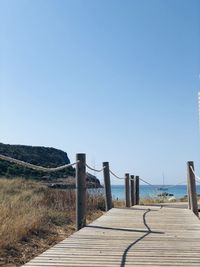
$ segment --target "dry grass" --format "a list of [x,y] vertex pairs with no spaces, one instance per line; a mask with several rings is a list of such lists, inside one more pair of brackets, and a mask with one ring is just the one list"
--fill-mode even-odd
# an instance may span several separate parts
[[116,208],[121,208],[125,207],[125,201],[120,199],[114,199],[113,202],[113,207]]
[[[183,197],[178,200],[181,202],[187,202],[188,201],[188,197],[186,196]],[[200,196],[198,194],[197,197],[197,201],[200,202]]]
[[[49,189],[38,182],[24,180],[19,178],[20,179],[0,179],[0,262],[0,266],[18,266],[24,263],[31,258],[72,233],[75,229],[75,194],[74,190],[65,190]],[[98,195],[88,195],[88,215],[87,220],[90,221],[101,215],[104,208],[104,200],[103,195],[99,193]],[[34,249],[30,249],[33,245]]]
[[[178,201],[183,202],[187,202],[187,198],[183,198],[179,199],[163,197],[157,197],[145,196],[147,197],[140,198],[140,205],[156,204],[163,203],[180,202]],[[125,201],[121,200],[114,200],[113,202],[113,206],[117,208],[125,207]],[[200,198],[199,199],[200,201]]]
[[[154,197],[146,196],[148,197],[144,197],[140,199],[140,205],[157,204],[162,203],[171,202],[173,201],[168,201],[168,199],[164,197]],[[116,199],[114,200],[113,201],[113,206],[116,208],[121,208],[125,207],[125,202],[124,200],[120,200]]]
[[[19,266],[30,260],[30,259],[39,254],[68,236],[75,231],[75,190],[66,190],[50,189],[38,182],[17,178],[19,179],[0,179],[0,262],[0,266]],[[90,222],[103,214],[105,207],[104,197],[101,192],[102,191],[94,188],[94,195],[91,189],[87,199],[88,209],[87,222]],[[162,203],[166,202],[166,198],[154,198],[148,197],[140,200],[140,204],[147,204]],[[125,205],[124,201],[118,200],[114,200],[113,203],[114,207],[124,207]],[[186,199],[181,200],[185,201]]]
[[145,198],[141,198],[140,201],[140,205],[156,204],[163,203],[172,202],[176,202],[176,199],[169,200],[167,197],[143,197]]

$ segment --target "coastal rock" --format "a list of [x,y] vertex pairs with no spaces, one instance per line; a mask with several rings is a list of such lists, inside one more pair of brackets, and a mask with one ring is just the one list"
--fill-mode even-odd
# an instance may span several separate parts
[[[36,165],[46,167],[52,168],[64,165],[70,163],[67,153],[61,150],[55,148],[49,147],[36,146],[18,145],[13,145],[0,143],[0,154],[14,158],[23,161]],[[75,169],[72,167],[55,172],[50,173],[46,173],[38,171],[12,163],[0,159],[0,177],[6,177],[10,178],[17,177],[27,178],[40,180],[52,188],[66,188],[75,187]],[[87,187],[92,188],[97,188],[101,187],[99,180],[93,175],[87,173],[86,179],[87,183]]]

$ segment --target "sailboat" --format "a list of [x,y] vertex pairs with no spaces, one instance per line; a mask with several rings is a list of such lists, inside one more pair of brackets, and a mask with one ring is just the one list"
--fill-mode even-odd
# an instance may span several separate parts
[[169,190],[168,189],[168,188],[164,186],[165,183],[164,182],[165,176],[164,178],[164,174],[163,172],[163,186],[158,188],[158,190],[163,191]]
[[161,191],[163,191],[163,192],[158,194],[159,198],[160,197],[175,196],[171,193],[166,192],[168,189],[169,188],[165,186],[164,180],[165,176],[164,178],[164,172],[163,174],[163,186],[158,188],[157,189]]

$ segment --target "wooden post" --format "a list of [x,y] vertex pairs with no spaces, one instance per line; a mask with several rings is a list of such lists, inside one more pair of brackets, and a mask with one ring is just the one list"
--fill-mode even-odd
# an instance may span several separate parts
[[191,209],[191,202],[190,189],[190,183],[189,179],[190,181],[189,175],[188,173],[187,178],[187,188],[188,202],[188,209]]
[[138,205],[139,205],[139,176],[136,176],[135,179],[135,204]]
[[110,179],[109,162],[103,162],[103,164],[104,170],[103,168],[104,179],[105,195],[105,201],[106,211],[110,210],[112,207],[112,197],[111,190]]
[[196,186],[195,176],[191,168],[194,170],[194,165],[192,161],[188,161],[190,162],[187,162],[188,175],[188,187],[189,193],[188,198],[190,202],[191,208],[194,214],[198,216],[198,205],[197,201]]
[[76,155],[76,159],[78,162],[76,166],[76,229],[77,231],[82,228],[86,225],[86,164],[86,155],[84,154],[80,154],[80,153]]
[[130,188],[129,175],[127,172],[125,175],[125,205],[126,207],[130,207],[130,189],[129,191]]
[[135,205],[134,198],[134,179],[135,181],[134,175],[131,175],[131,183],[130,181],[131,185],[131,206],[134,206]]
[[136,184],[136,176],[134,176],[134,204],[135,206],[137,202],[136,198],[137,194],[136,189],[137,189]]

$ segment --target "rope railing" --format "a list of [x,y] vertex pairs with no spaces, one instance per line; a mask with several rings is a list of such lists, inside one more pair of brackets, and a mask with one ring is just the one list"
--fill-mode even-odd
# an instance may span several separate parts
[[[150,183],[147,181],[139,177],[139,180],[146,184],[150,186],[155,195],[157,195],[159,190],[159,187]],[[175,185],[167,186],[163,187],[167,189],[166,190],[169,188],[172,188],[177,186],[177,185],[185,183],[185,181],[182,181],[178,183]],[[116,175],[113,171],[109,170],[112,175],[116,178],[122,180],[126,179],[125,178],[125,177],[123,178]],[[134,178],[130,178],[132,177],[128,178],[131,180],[129,181],[134,181]]]
[[36,165],[22,161],[17,159],[0,154],[0,159],[3,160],[20,165],[21,166],[25,167],[39,171],[48,172],[54,172],[62,170],[73,166],[77,164],[78,162],[78,161],[71,164],[67,164],[53,168],[50,168]]
[[[150,183],[143,179],[139,177],[140,180],[150,186],[154,188],[155,189],[159,190],[159,187]],[[163,188],[167,190],[167,189],[175,187],[178,185],[180,185],[186,182],[184,181],[182,181],[174,185],[167,186],[163,186]]]
[[120,177],[116,175],[113,171],[109,170],[110,173],[116,178],[120,180],[124,180],[125,178]]
[[153,193],[151,194],[154,196],[158,197],[159,195],[159,188],[155,185],[152,184],[141,178],[139,178],[142,182],[147,184],[151,189]]
[[154,185],[139,177],[140,181],[141,181],[146,184],[150,186],[156,195],[158,192],[157,190],[159,189]]
[[155,187],[155,185],[153,185],[145,180],[139,177],[140,180],[148,185],[153,186],[151,187]]
[[[77,161],[71,164],[67,164],[53,168],[50,168],[36,165],[22,161],[17,159],[0,154],[0,159],[13,163],[29,168],[39,171],[48,172],[54,172],[68,168],[77,164],[80,161]],[[150,186],[155,190],[157,189],[158,191],[158,187],[139,177],[140,180],[146,184]],[[105,166],[103,168],[99,169],[97,169],[93,168],[86,163],[85,162],[86,167],[91,170],[97,172],[101,172],[104,170]],[[114,171],[109,170],[110,173],[116,178],[120,180],[124,180],[126,178],[124,177],[120,177],[113,172]],[[180,184],[184,183],[184,181],[180,182],[175,185],[170,186],[166,186],[163,188],[169,189],[167,188],[172,188]],[[196,178],[200,181],[200,177],[196,175],[191,165],[190,167]],[[130,180],[135,180],[132,178],[130,178]]]
[[[154,185],[139,177],[139,180],[146,184],[150,186],[151,190],[155,193],[153,194],[156,194],[158,193],[158,189],[157,186]],[[132,178],[129,179],[134,181],[134,179]]]
[[[55,172],[63,169],[68,168],[77,164],[80,161],[77,161],[71,164],[67,164],[53,168],[50,168],[36,165],[20,160],[10,157],[0,154],[0,159],[13,163],[20,165],[24,167],[30,168],[35,170],[47,172]],[[89,169],[96,172],[101,172],[103,171],[105,167],[104,167],[101,169],[97,169],[93,168],[86,163],[85,166]]]
[[195,177],[199,182],[200,180],[200,176],[197,175],[194,170],[192,166],[190,166],[190,168],[192,171]]
[[86,162],[86,167],[91,170],[97,172],[102,172],[103,171],[105,167],[104,167],[101,169],[97,169],[90,167]]
[[[143,179],[139,177],[139,180],[146,184],[150,186],[151,189],[154,193],[154,195],[158,195],[159,191],[159,187],[156,185],[154,185]],[[182,181],[174,185],[166,186],[162,187],[166,190],[167,190],[171,188],[173,188],[177,186],[185,183],[185,181]],[[132,178],[129,179],[134,181],[134,179]],[[200,183],[200,179],[199,181],[196,182]]]
[[[139,205],[140,201],[139,202],[140,193],[139,182],[146,183],[149,187],[145,186],[145,190],[150,192],[154,192],[154,196],[158,195],[159,187],[140,177],[126,173],[124,177],[121,177],[114,173],[109,167],[109,162],[103,162],[103,168],[97,169],[92,167],[86,163],[86,153],[77,153],[76,156],[76,162],[59,166],[54,168],[50,168],[36,165],[20,160],[7,156],[0,154],[0,160],[4,160],[13,163],[29,168],[39,171],[48,172],[54,172],[68,168],[76,165],[76,229],[78,230],[86,225],[86,211],[87,207],[86,203],[87,199],[86,168],[99,173],[103,171],[104,180],[105,200],[105,206],[106,211],[112,208],[112,196],[110,178],[110,174],[116,178],[116,179],[125,181],[125,206],[128,207],[136,205]],[[197,179],[191,179],[191,185],[193,180],[195,184],[195,180],[200,184],[200,177],[195,174],[193,166],[190,166],[191,170],[190,175],[192,172]],[[174,187],[185,182],[181,182],[174,185],[168,186],[164,186],[166,189]],[[198,211],[195,211],[195,215]]]

